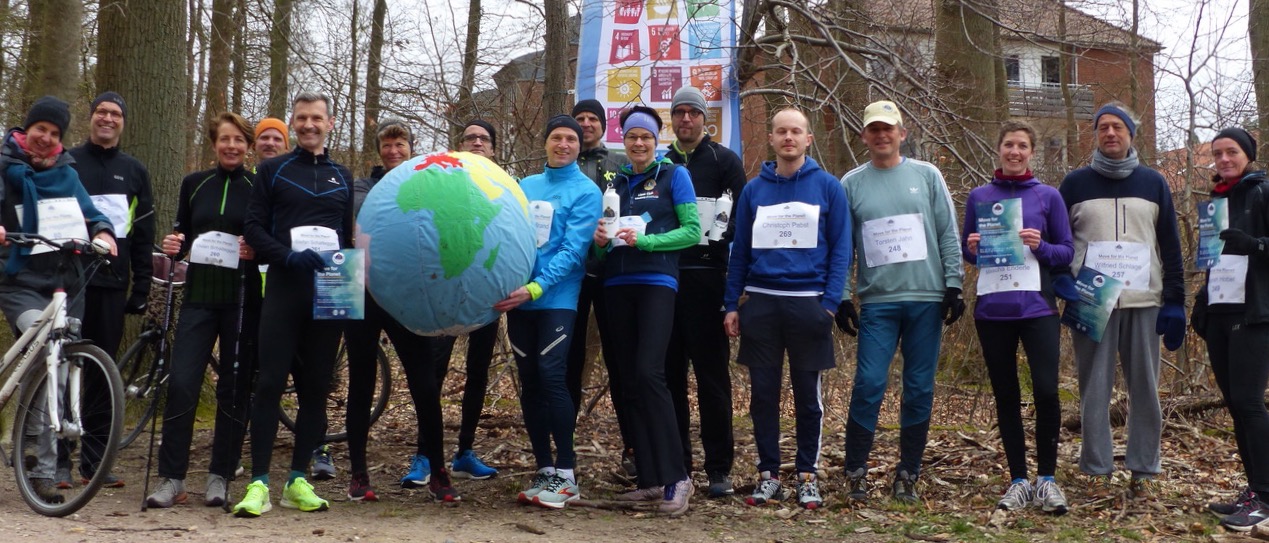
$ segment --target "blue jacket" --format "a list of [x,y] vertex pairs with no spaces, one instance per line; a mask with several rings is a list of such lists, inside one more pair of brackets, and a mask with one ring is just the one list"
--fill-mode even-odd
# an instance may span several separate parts
[[[852,254],[852,230],[849,204],[845,192],[836,177],[820,169],[814,160],[808,157],[804,165],[791,177],[781,177],[776,173],[775,162],[769,161],[763,164],[760,175],[746,184],[737,202],[733,242],[724,301],[726,311],[737,311],[739,297],[746,286],[779,291],[800,292],[812,291],[822,292],[821,305],[830,312],[836,312],[847,280]],[[814,249],[752,249],[755,215],[759,207],[788,203],[797,202],[819,206],[818,240]]]
[[543,294],[536,300],[523,304],[521,308],[527,310],[566,309],[576,311],[582,280],[585,274],[585,261],[592,242],[592,236],[601,214],[601,193],[595,183],[581,171],[577,162],[559,168],[547,167],[543,173],[529,176],[521,180],[520,187],[530,201],[530,206],[548,204],[553,208],[549,239],[538,247],[532,278],[543,290]]
[[623,165],[613,185],[620,199],[620,216],[644,216],[648,221],[644,235],[638,237],[637,247],[607,245],[608,252],[605,258],[605,286],[628,285],[656,285],[669,287],[677,291],[678,260],[681,250],[694,245],[700,238],[700,225],[696,210],[696,196],[688,170],[663,158],[651,164],[644,172],[634,173],[631,164]]
[[995,176],[989,184],[973,189],[968,196],[962,232],[962,253],[967,262],[976,265],[977,255],[968,251],[965,241],[969,234],[977,232],[976,203],[1018,198],[1022,201],[1023,227],[1041,230],[1040,246],[1032,252],[1040,266],[1041,291],[1010,291],[979,295],[973,316],[978,320],[1017,320],[1034,318],[1058,314],[1050,277],[1054,267],[1068,267],[1074,253],[1071,230],[1066,208],[1061,196],[1055,188],[1043,184],[1033,177],[1022,181],[1005,180]]

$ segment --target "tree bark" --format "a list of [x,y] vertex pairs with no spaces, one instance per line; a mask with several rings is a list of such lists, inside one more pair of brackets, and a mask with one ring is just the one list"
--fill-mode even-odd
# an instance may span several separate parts
[[113,90],[121,94],[129,104],[129,115],[126,120],[121,147],[142,162],[150,171],[159,225],[170,224],[175,211],[180,182],[185,172],[186,138],[171,136],[189,123],[186,109],[189,80],[178,75],[186,73],[185,38],[189,23],[185,2],[166,0],[103,0],[100,20],[97,82],[99,90]]
[[[228,100],[231,57],[233,49],[232,44],[234,38],[233,11],[235,0],[212,0],[211,25],[209,35],[210,47],[209,63],[204,112],[206,121],[209,122],[222,112],[228,111]],[[214,159],[214,150],[212,145],[203,145],[203,163],[211,163]]]
[[53,95],[72,103],[76,102],[79,77],[78,61],[80,53],[83,0],[47,0],[42,2],[32,2],[29,7],[32,21],[31,30],[29,73],[26,80],[23,105],[27,105],[42,95]]
[[359,0],[353,0],[351,13],[350,36],[350,43],[349,74],[348,81],[349,89],[343,112],[343,121],[339,124],[348,130],[348,151],[349,155],[346,162],[355,172],[361,164],[357,142],[357,132],[354,121],[359,87],[358,69],[359,53],[358,45],[359,41],[360,5]]
[[[1257,105],[1257,115],[1258,126],[1262,134],[1269,128],[1269,0],[1249,0],[1249,11],[1248,30],[1252,61],[1252,67]],[[1269,138],[1261,137],[1258,152],[1260,156],[1269,156]]]
[[451,126],[451,141],[456,141],[461,134],[462,125],[474,114],[475,109],[472,100],[472,87],[474,86],[475,70],[478,60],[479,53],[478,49],[481,18],[483,14],[481,0],[469,0],[468,20],[458,94],[457,107],[454,113],[455,119]]
[[387,13],[387,0],[375,0],[372,15],[368,48],[368,54],[365,91],[365,104],[363,138],[363,151],[368,156],[376,156],[378,144],[376,136],[380,120],[381,98],[381,75],[382,53],[384,41],[384,25]]
[[275,0],[270,33],[270,82],[267,115],[285,120],[289,102],[289,93],[288,86],[291,19],[293,0]]
[[232,65],[232,92],[230,104],[230,111],[241,113],[242,111],[246,69],[245,65],[246,55],[246,0],[236,0],[233,18],[233,49],[231,57]]
[[[544,0],[546,54],[544,56],[545,65],[544,76],[544,91],[542,117],[539,121],[544,121],[546,117],[569,112],[567,80],[568,79],[569,47],[567,2],[563,0]],[[541,122],[530,126],[541,126]]]
[[[996,58],[1000,56],[999,44],[993,37],[997,7],[995,0],[939,0],[937,4],[935,57],[939,89],[951,110],[952,117],[949,121],[964,128],[968,135],[972,133],[988,141],[997,121],[997,105],[983,99],[984,89],[992,96],[997,92],[996,75]],[[992,157],[974,151],[979,148],[961,137],[948,143],[962,156],[972,161],[976,170],[989,169]],[[945,172],[961,177],[959,185],[968,182],[964,175],[953,172]]]

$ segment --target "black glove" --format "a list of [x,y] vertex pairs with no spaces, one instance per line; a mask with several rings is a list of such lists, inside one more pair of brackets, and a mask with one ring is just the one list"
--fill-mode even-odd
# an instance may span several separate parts
[[954,287],[947,287],[941,307],[941,312],[944,324],[949,326],[955,323],[961,317],[965,310],[966,306],[962,296],[962,289]]
[[325,261],[319,253],[312,249],[307,249],[299,252],[293,251],[287,255],[285,263],[286,267],[293,270],[314,272],[325,267]]
[[1078,301],[1080,297],[1074,278],[1068,274],[1062,273],[1057,273],[1053,279],[1052,285],[1056,296],[1069,302]]
[[837,326],[840,330],[850,336],[855,337],[858,335],[859,323],[859,317],[851,299],[846,299],[841,302],[838,307],[834,318]]
[[1265,249],[1261,240],[1252,236],[1241,230],[1234,228],[1229,228],[1220,232],[1219,236],[1225,243],[1226,253],[1237,255],[1249,255],[1255,252],[1264,252]]
[[1196,300],[1190,316],[1190,324],[1196,334],[1202,339],[1206,340],[1207,312],[1207,305],[1200,300]]
[[148,293],[133,292],[127,301],[125,307],[125,313],[137,315],[144,314],[146,311],[148,303]]

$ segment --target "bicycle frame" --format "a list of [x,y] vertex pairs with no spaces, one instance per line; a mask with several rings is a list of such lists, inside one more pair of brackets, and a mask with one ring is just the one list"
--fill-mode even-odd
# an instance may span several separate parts
[[[44,362],[49,376],[46,392],[47,411],[51,428],[59,438],[78,438],[82,430],[79,408],[80,391],[77,378],[80,367],[61,367],[60,361],[62,345],[65,340],[63,332],[69,327],[66,309],[67,295],[63,289],[56,289],[52,300],[39,317],[36,325],[25,331],[6,353],[0,366],[0,375],[9,371],[9,377],[0,389],[0,406],[6,405],[16,391],[24,374],[40,351],[45,350]],[[63,420],[58,400],[61,396],[60,384],[64,377],[72,378],[70,389],[69,420]],[[10,368],[16,360],[17,364],[10,373]]]

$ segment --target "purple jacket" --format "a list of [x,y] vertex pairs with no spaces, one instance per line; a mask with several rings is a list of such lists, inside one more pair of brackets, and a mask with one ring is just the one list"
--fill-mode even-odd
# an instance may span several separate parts
[[1055,315],[1057,311],[1051,280],[1051,268],[1069,266],[1074,254],[1073,240],[1066,207],[1057,189],[1043,184],[1031,176],[1024,180],[1001,180],[999,171],[989,184],[973,189],[968,196],[962,238],[962,253],[967,263],[976,264],[977,255],[969,251],[966,242],[968,235],[977,232],[976,203],[1015,198],[1021,198],[1024,228],[1040,229],[1042,240],[1038,248],[1032,251],[1040,265],[1041,292],[1022,291],[1000,292],[978,296],[973,317],[977,320],[1019,320]]

